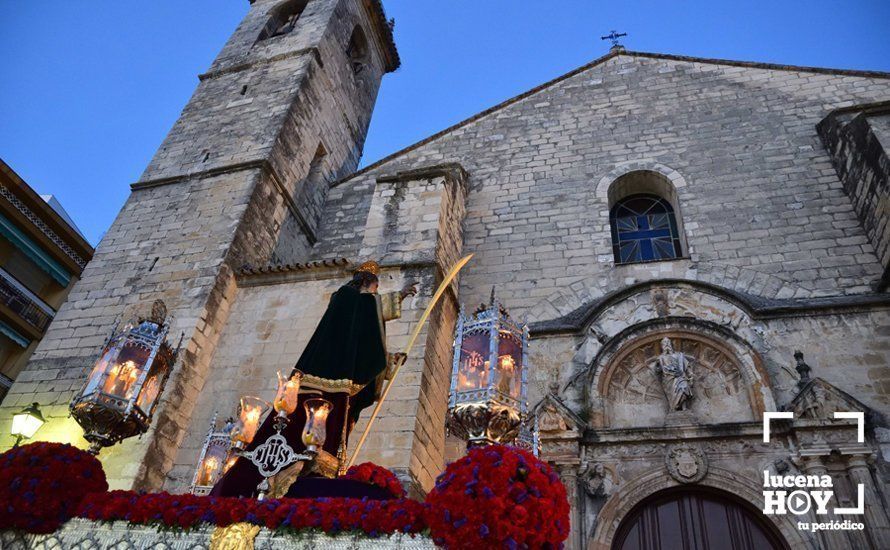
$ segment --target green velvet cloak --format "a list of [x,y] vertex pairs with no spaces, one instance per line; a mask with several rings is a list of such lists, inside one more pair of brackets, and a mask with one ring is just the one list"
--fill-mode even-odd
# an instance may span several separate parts
[[384,336],[381,332],[376,297],[371,294],[363,294],[355,288],[345,285],[333,294],[327,309],[295,367],[304,373],[330,380],[347,379],[367,386],[350,400],[350,416],[355,420],[361,411],[375,401],[375,379],[387,367],[387,356],[384,346]]

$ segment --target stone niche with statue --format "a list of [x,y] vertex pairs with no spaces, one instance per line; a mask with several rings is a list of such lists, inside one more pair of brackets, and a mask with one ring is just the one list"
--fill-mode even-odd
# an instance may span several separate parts
[[[796,515],[763,515],[764,474],[831,475],[837,504],[857,505],[857,484],[863,483],[866,502],[880,502],[886,492],[876,466],[881,444],[871,435],[859,441],[856,422],[833,417],[836,411],[859,411],[868,419],[876,412],[819,376],[821,367],[807,365],[805,350],[782,352],[783,321],[755,317],[756,307],[706,285],[668,282],[645,284],[591,304],[561,319],[531,324],[531,356],[540,371],[530,387],[530,420],[538,428],[541,458],[555,465],[567,488],[573,511],[570,548],[631,548],[644,529],[652,529],[653,511],[660,506],[692,505],[701,510],[716,510],[741,522],[733,527],[745,530],[764,548],[877,548],[890,546],[888,517],[882,506],[865,506],[863,531],[814,533],[798,530]],[[770,442],[764,442],[763,419],[766,411],[793,411],[793,420],[772,421]]]

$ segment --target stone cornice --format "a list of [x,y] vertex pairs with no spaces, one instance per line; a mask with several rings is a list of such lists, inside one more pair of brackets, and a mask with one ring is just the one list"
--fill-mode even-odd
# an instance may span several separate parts
[[717,296],[735,304],[755,319],[767,319],[814,315],[827,315],[843,312],[856,312],[890,308],[890,294],[877,294],[846,295],[812,298],[770,299],[743,293],[701,281],[680,279],[657,279],[628,286],[591,301],[577,308],[564,316],[549,320],[530,323],[530,332],[533,337],[560,334],[575,334],[581,332],[602,311],[628,297],[653,288],[680,287],[689,288]]
[[[258,267],[246,266],[241,268],[237,274],[238,283],[239,287],[263,286],[313,280],[322,280],[350,276],[360,262],[354,262],[346,258],[334,258],[303,263],[283,264],[275,264]],[[395,269],[421,269],[438,267],[436,262],[430,261],[406,262],[390,262],[382,261],[379,266],[384,270]]]
[[314,47],[304,48],[283,53],[266,58],[231,65],[215,70],[204,73],[198,75],[199,80],[202,81],[218,77],[223,75],[241,71],[262,65],[274,63],[278,61],[301,56],[308,54],[312,54],[319,66],[323,66],[320,54],[318,48]]
[[287,207],[304,233],[310,245],[314,245],[317,241],[317,236],[308,223],[297,205],[295,200],[285,187],[280,176],[272,163],[265,159],[259,159],[210,168],[206,170],[138,182],[131,184],[131,190],[135,191],[173,184],[193,179],[200,179],[249,170],[259,170],[269,178],[282,197]]
[[391,22],[387,20],[383,4],[381,0],[364,0],[363,4],[370,15],[370,21],[383,50],[386,72],[392,72],[398,69],[401,65],[400,57],[394,40],[393,31],[394,20]]
[[676,443],[679,439],[684,441],[712,439],[726,437],[763,439],[763,423],[759,420],[754,421],[703,425],[628,428],[586,429],[583,438],[583,445],[641,444]]
[[192,179],[198,179],[231,173],[255,169],[274,170],[266,159],[255,159],[247,161],[219,166],[214,167],[204,170],[145,180],[141,180],[130,185],[132,191],[139,190],[166,185],[173,184]]
[[414,169],[396,172],[394,175],[383,175],[376,178],[377,183],[401,182],[413,181],[438,177],[444,177],[446,180],[461,183],[467,181],[468,175],[464,168],[458,163],[446,163],[442,164],[421,167]]

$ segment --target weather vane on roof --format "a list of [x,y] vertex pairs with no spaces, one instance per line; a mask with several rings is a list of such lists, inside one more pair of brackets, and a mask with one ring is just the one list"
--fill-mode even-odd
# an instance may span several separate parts
[[622,47],[619,42],[619,38],[627,36],[627,33],[619,33],[615,30],[611,30],[610,34],[601,37],[601,40],[610,40],[612,43],[612,48],[617,48]]

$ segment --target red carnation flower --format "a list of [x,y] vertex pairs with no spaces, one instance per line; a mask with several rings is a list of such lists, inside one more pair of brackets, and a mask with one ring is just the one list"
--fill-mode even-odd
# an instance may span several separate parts
[[100,462],[88,453],[66,444],[43,442],[36,442],[12,449],[0,454],[0,511],[0,530],[15,529],[33,533],[51,533],[73,516],[81,499],[87,494],[106,491],[108,487]]
[[370,462],[366,462],[349,468],[343,478],[375,485],[386,490],[396,498],[405,498],[405,491],[398,479],[390,470],[377,465]]
[[427,498],[426,518],[434,543],[449,549],[492,547],[520,548],[560,548],[569,534],[569,507],[564,487],[550,467],[526,451],[507,446],[487,446],[470,450],[467,456],[449,465]]

